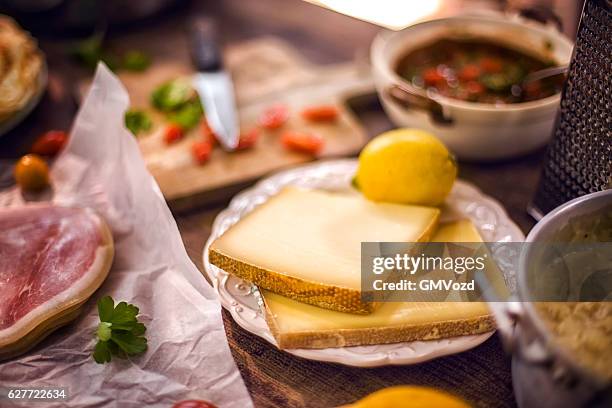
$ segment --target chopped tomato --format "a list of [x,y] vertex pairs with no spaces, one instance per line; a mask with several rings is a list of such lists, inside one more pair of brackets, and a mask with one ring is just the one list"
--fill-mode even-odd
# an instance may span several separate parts
[[172,408],[217,408],[216,406],[211,403],[207,401],[201,400],[186,400],[175,403]]
[[286,105],[276,105],[267,109],[262,115],[259,120],[260,126],[267,129],[276,129],[280,127],[285,124],[288,119],[289,115],[289,111]]
[[444,76],[434,67],[426,69],[423,73],[423,79],[426,84],[427,85],[432,86],[444,81],[445,81]]
[[36,140],[31,149],[31,153],[46,156],[53,156],[57,154],[65,145],[68,139],[68,135],[66,132],[57,130],[51,130],[44,133]]
[[194,158],[198,164],[203,164],[209,160],[212,149],[212,144],[208,141],[196,141],[192,146],[192,153]]
[[169,124],[168,126],[167,124],[164,134],[164,140],[166,144],[170,144],[174,143],[179,140],[182,139],[183,135],[183,131],[181,127],[175,124]]
[[333,105],[321,105],[319,106],[314,106],[304,109],[301,113],[302,117],[308,121],[317,122],[331,122],[336,120],[339,115],[339,111],[337,107]]
[[259,129],[255,128],[245,133],[241,133],[238,145],[236,150],[241,150],[248,149],[254,146],[257,142],[259,138],[260,134]]
[[217,140],[216,136],[214,132],[210,127],[207,121],[204,119],[201,124],[201,129],[202,135],[205,141],[208,141],[211,145],[212,146],[216,145],[217,141]]
[[318,153],[324,147],[324,140],[320,136],[315,134],[297,131],[285,131],[281,137],[281,142],[287,149],[312,154]]
[[525,87],[525,93],[528,98],[537,98],[541,91],[541,82],[539,81],[533,81],[528,83],[527,83]]
[[458,79],[465,81],[472,81],[477,79],[480,75],[480,71],[481,71],[479,67],[473,64],[468,64],[463,67],[460,71],[458,75]]
[[485,86],[480,83],[476,81],[471,81],[466,84],[466,88],[467,92],[471,95],[482,94],[485,90]]
[[485,57],[480,60],[480,66],[482,70],[488,73],[498,73],[502,71],[503,67],[502,61],[500,59],[492,57]]

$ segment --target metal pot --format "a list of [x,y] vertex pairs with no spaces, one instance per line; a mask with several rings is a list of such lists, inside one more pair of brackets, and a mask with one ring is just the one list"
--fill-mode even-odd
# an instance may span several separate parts
[[[499,331],[506,346],[513,354],[512,368],[513,372],[513,383],[518,404],[521,408],[538,407],[612,407],[612,384],[579,364],[571,353],[555,344],[553,335],[535,309],[534,300],[530,294],[528,271],[534,269],[527,266],[534,261],[534,252],[528,246],[520,255],[518,270],[518,291],[512,302],[491,302],[491,307],[496,317]],[[541,220],[528,235],[526,242],[548,242],[569,220],[603,212],[612,212],[612,190],[605,190],[580,197],[557,208]]]

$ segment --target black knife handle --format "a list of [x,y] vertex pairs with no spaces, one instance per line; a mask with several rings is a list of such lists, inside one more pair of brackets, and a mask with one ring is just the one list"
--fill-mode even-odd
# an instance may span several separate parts
[[203,17],[199,17],[192,20],[189,29],[190,47],[192,60],[195,67],[199,72],[213,72],[220,71],[223,66],[222,57],[218,40],[216,22],[212,19]]

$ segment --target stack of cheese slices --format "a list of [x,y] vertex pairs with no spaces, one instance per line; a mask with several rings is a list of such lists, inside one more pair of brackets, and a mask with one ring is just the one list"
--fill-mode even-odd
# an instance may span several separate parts
[[259,206],[227,231],[211,245],[209,252],[210,262],[220,268],[257,285],[264,299],[267,322],[280,348],[324,348],[436,339],[487,332],[494,328],[493,321],[486,304],[478,302],[395,302],[363,303],[361,293],[361,242],[482,242],[475,227],[468,219],[439,225],[440,209],[433,207],[372,202],[360,195],[287,187],[270,200]]

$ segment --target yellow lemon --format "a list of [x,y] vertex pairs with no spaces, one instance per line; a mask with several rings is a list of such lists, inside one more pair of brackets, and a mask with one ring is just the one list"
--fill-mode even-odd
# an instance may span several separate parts
[[396,386],[383,389],[373,393],[358,401],[350,405],[344,406],[347,408],[469,408],[470,406],[461,400],[451,395],[431,388],[415,386]]
[[457,165],[455,160],[441,141],[431,134],[417,129],[403,128],[386,132],[376,137],[365,146],[359,157],[359,164],[356,176],[355,183],[367,199],[375,201],[436,206],[443,202],[451,189],[457,174]]

